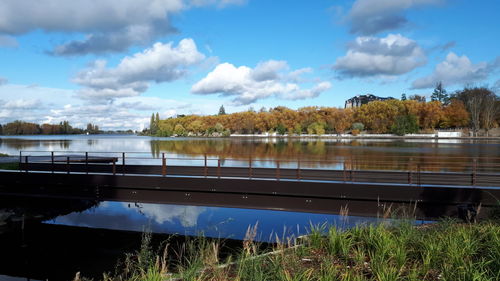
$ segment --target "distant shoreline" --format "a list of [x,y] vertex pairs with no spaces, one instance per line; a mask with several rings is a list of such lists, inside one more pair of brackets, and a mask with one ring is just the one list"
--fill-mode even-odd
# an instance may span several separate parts
[[229,136],[232,138],[256,138],[260,139],[269,138],[275,138],[286,139],[290,138],[295,139],[390,139],[430,139],[439,140],[443,139],[472,140],[500,140],[500,137],[496,136],[487,137],[483,136],[474,137],[470,136],[465,137],[463,136],[448,137],[438,136],[436,134],[430,135],[413,135],[401,136],[386,134],[367,134],[355,136],[351,135],[294,135],[290,136],[286,135],[260,135],[256,134],[252,135],[234,134]]
[[210,139],[227,139],[229,138],[236,139],[240,138],[245,139],[323,139],[348,139],[357,140],[368,139],[375,140],[377,139],[392,140],[418,139],[435,140],[500,140],[500,136],[479,136],[475,137],[469,136],[439,136],[436,134],[417,134],[400,136],[389,134],[361,134],[356,136],[349,134],[343,134],[339,135],[335,134],[329,134],[317,135],[311,134],[293,135],[261,134],[232,134],[229,136],[176,136],[164,137],[133,134],[97,134],[93,135],[77,134],[72,135],[0,135],[0,138],[12,139],[29,137],[27,138],[39,137],[43,138],[58,137],[71,138],[71,136],[79,136],[100,137],[98,136],[107,137],[111,136],[116,137],[125,136],[130,137],[135,136],[140,137],[163,138],[168,138],[175,139],[180,138],[203,139],[203,138]]

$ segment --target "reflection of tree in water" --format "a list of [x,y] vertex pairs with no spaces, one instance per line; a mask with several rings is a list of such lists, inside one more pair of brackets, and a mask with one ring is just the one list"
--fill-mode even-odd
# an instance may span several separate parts
[[69,140],[61,140],[57,142],[60,144],[59,145],[62,150],[66,150],[70,147],[71,141]]
[[91,200],[65,199],[39,198],[25,197],[0,197],[0,226],[9,224],[16,221],[20,221],[24,218],[25,220],[44,221],[48,220],[74,212],[81,212],[96,206],[98,202]]
[[98,144],[98,140],[96,139],[87,139],[87,144],[89,147],[96,146]]
[[11,148],[16,150],[31,149],[38,147],[42,144],[40,140],[34,140],[14,139],[4,139],[0,138],[0,146],[5,146],[3,147]]
[[28,139],[0,138],[0,147],[4,146],[5,147],[17,150],[33,150],[42,147],[47,148],[51,148],[56,145],[58,145],[60,149],[66,150],[70,147],[72,140],[40,140]]
[[490,157],[492,155],[500,155],[500,146],[491,144],[473,144],[474,151],[466,144],[456,144],[396,141],[378,141],[364,142],[356,140],[348,141],[344,140],[326,141],[315,139],[307,140],[261,139],[257,140],[245,139],[185,139],[183,140],[170,140],[166,141],[156,140],[151,141],[151,150],[153,157],[159,157],[161,152],[200,157],[206,154],[209,158],[231,159],[245,161],[251,158],[255,160],[275,160],[295,162],[301,160],[301,167],[310,168],[341,166],[347,169],[382,170],[401,170],[442,171],[444,166],[447,171],[459,172],[470,171],[473,157],[488,157],[479,160],[478,164],[491,164],[500,165],[500,159]]

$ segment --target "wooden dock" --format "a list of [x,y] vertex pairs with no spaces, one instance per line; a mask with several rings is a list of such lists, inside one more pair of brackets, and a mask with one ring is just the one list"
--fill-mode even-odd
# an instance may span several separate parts
[[161,158],[161,165],[138,165],[128,164],[125,153],[118,159],[112,157],[92,159],[86,155],[85,162],[81,162],[82,158],[73,158],[66,156],[66,161],[58,162],[55,157],[48,159],[27,157],[27,161],[20,163],[20,171],[1,172],[0,194],[108,200],[218,206],[331,213],[339,213],[347,209],[350,215],[375,216],[388,209],[403,210],[420,218],[429,219],[444,216],[461,216],[465,213],[474,213],[481,209],[480,217],[487,215],[489,209],[497,208],[500,195],[500,174],[491,171],[487,173],[472,170],[468,172],[395,171],[347,170],[296,168],[281,168],[279,164],[274,168],[254,168],[251,163],[248,167],[223,167],[219,159],[216,166],[210,166],[206,160],[202,166],[167,165],[166,158]]

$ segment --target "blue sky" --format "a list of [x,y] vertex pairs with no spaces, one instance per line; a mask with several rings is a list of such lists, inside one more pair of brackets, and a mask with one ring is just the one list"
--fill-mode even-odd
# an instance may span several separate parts
[[183,114],[215,114],[222,103],[228,112],[282,105],[294,108],[313,105],[343,107],[344,101],[357,94],[371,93],[381,96],[400,97],[402,92],[429,96],[435,84],[441,80],[449,92],[471,85],[487,86],[499,92],[500,86],[500,19],[497,14],[500,9],[500,2],[495,0],[353,0],[347,1],[319,0],[315,1],[221,0],[54,0],[24,1],[4,0],[0,2],[0,124],[19,119],[39,123],[58,123],[64,119],[81,128],[90,121],[105,129],[141,129],[147,125],[152,112],[159,112],[162,118]]

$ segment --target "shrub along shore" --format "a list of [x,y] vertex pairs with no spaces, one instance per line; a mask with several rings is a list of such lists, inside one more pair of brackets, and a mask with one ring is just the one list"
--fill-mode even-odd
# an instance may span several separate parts
[[122,267],[113,275],[105,275],[102,280],[263,280],[385,280],[465,280],[500,280],[500,225],[494,222],[464,223],[449,221],[416,226],[411,221],[399,221],[391,223],[382,223],[374,225],[361,225],[344,231],[334,227],[313,227],[308,235],[299,240],[290,239],[278,241],[273,247],[264,249],[253,241],[257,229],[249,229],[240,249],[228,255],[222,255],[223,241],[199,238],[186,243],[177,251],[174,259],[168,257],[169,246],[154,253],[148,245],[148,235],[145,236],[142,249],[134,254],[128,255]]

